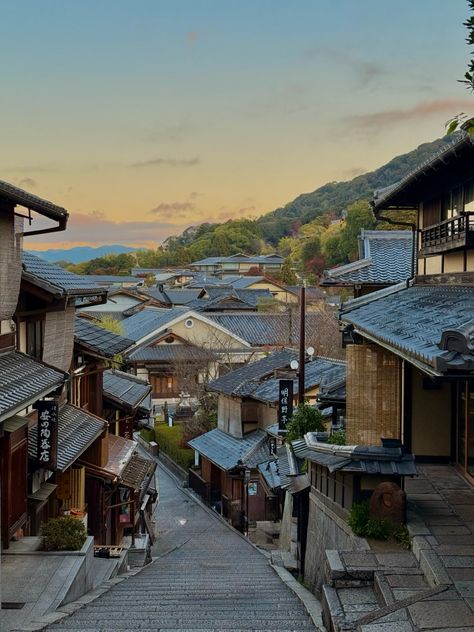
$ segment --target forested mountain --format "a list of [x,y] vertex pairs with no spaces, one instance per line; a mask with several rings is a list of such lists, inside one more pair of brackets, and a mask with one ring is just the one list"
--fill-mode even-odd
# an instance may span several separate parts
[[431,142],[422,144],[417,149],[394,158],[389,162],[376,170],[366,173],[346,182],[334,182],[326,184],[312,192],[299,195],[296,199],[282,207],[264,215],[258,219],[262,237],[269,243],[276,245],[281,237],[288,235],[292,228],[292,219],[297,220],[304,224],[325,213],[331,213],[337,216],[351,204],[362,199],[370,200],[375,190],[397,182],[422,163],[429,159],[436,153],[455,140],[456,136],[446,136]]
[[[289,283],[294,270],[299,268],[307,275],[316,278],[324,268],[353,260],[357,255],[357,236],[362,228],[376,228],[375,219],[368,203],[375,190],[395,183],[457,138],[453,135],[420,145],[417,149],[397,157],[378,169],[359,176],[349,181],[328,183],[309,193],[300,195],[290,203],[255,220],[247,219],[230,220],[219,224],[206,223],[188,228],[180,235],[171,237],[155,250],[140,250],[133,253],[95,258],[85,263],[68,267],[76,272],[90,274],[98,273],[127,274],[133,265],[147,267],[184,266],[193,261],[210,256],[228,256],[238,252],[253,254],[277,251],[287,258],[284,275]],[[345,221],[339,223],[343,211],[348,212]],[[387,224],[382,228],[392,228]]]

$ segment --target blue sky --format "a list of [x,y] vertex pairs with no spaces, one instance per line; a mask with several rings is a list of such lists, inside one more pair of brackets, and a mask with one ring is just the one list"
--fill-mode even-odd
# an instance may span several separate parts
[[[338,0],[175,0],[166,2],[161,0],[19,0],[2,3],[2,112],[4,150],[0,159],[0,178],[15,183],[67,207],[71,213],[69,232],[56,238],[55,245],[114,242],[149,246],[192,223],[246,216],[255,217],[329,181],[351,178],[442,134],[444,121],[451,115],[469,109],[474,99],[457,81],[465,71],[469,55],[463,23],[469,13],[466,0]],[[48,245],[38,240],[36,247]]]

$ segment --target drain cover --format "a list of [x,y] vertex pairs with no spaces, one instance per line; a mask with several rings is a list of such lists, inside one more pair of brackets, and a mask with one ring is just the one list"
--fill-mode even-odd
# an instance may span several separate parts
[[25,606],[25,602],[2,602],[1,605],[1,609],[7,610],[5,609],[12,610],[21,609]]

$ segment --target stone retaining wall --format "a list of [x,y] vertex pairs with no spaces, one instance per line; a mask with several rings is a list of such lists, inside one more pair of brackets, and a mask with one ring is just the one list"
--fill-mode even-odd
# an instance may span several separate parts
[[325,553],[327,549],[348,551],[369,550],[369,546],[365,539],[355,536],[346,521],[334,511],[326,499],[312,490],[309,496],[309,511],[307,541],[304,572],[304,580],[307,587],[320,597],[322,584],[326,582],[326,558]]

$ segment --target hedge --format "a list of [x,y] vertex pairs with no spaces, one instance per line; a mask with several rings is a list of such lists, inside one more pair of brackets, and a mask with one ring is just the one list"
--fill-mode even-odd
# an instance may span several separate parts
[[161,450],[171,459],[185,470],[189,469],[194,463],[194,453],[192,449],[186,447],[182,447],[182,428],[179,424],[169,427],[166,423],[160,422],[155,425],[155,440],[158,444],[160,452]]

